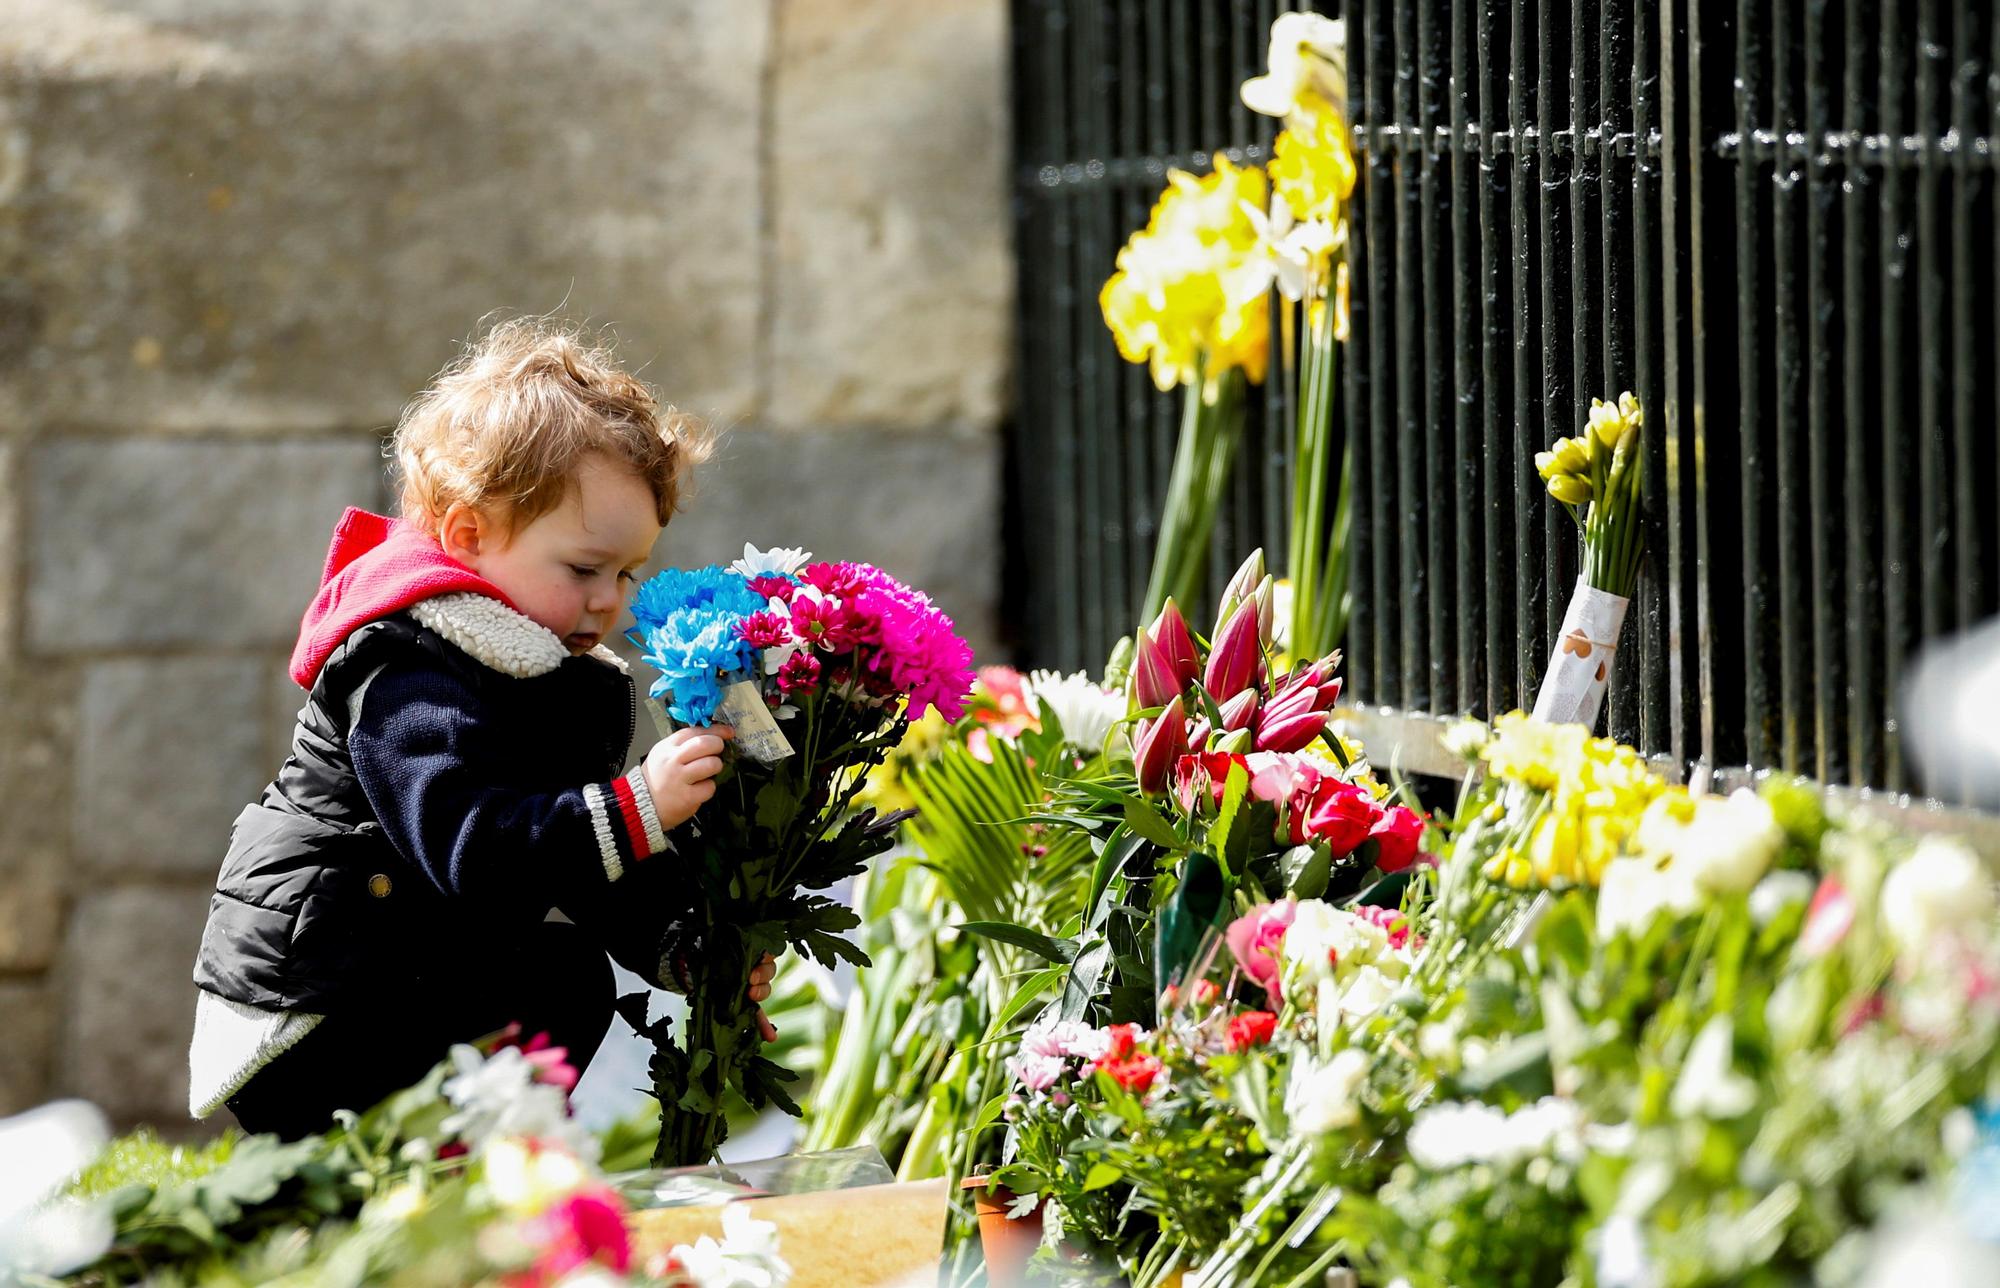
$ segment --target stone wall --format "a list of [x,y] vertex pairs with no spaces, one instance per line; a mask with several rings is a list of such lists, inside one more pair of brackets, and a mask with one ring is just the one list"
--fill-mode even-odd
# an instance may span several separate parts
[[729,427],[724,447],[656,552],[665,563],[728,557],[749,539],[874,560],[932,590],[990,656],[997,580],[998,422],[1004,410],[1012,270],[1006,230],[1005,0],[398,0],[0,0],[0,1034],[0,1115],[59,1093],[90,1096],[120,1119],[183,1132],[191,957],[229,821],[273,771],[299,699],[283,661],[341,507],[387,503],[380,435],[488,310],[550,312],[615,327],[622,354],[673,401]]

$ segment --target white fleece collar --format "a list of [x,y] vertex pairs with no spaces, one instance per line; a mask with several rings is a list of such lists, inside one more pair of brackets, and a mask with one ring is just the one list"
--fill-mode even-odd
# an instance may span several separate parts
[[[572,655],[556,634],[498,600],[471,591],[438,596],[412,605],[408,612],[417,621],[486,666],[514,678],[531,678],[552,672]],[[586,655],[628,673],[626,663],[601,643]]]

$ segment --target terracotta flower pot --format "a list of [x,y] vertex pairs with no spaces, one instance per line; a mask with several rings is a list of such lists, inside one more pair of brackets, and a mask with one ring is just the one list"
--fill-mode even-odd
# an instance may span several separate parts
[[1029,1283],[1026,1270],[1027,1263],[1041,1243],[1043,1230],[1042,1210],[1039,1203],[1032,1212],[1017,1219],[1010,1219],[1007,1212],[1018,1196],[1004,1185],[990,1187],[987,1177],[971,1177],[961,1181],[961,1190],[972,1191],[979,1223],[982,1249],[989,1288],[1025,1288]]

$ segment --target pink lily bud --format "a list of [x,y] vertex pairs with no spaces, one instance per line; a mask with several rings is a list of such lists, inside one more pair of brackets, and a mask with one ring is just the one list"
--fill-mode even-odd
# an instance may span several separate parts
[[1255,738],[1256,750],[1275,752],[1297,752],[1310,745],[1326,729],[1328,717],[1323,712],[1310,710],[1281,720],[1264,722]]
[[1254,597],[1258,605],[1259,638],[1262,648],[1268,651],[1272,647],[1274,639],[1275,583],[1272,577],[1266,576],[1259,585]]
[[1211,732],[1210,722],[1204,717],[1197,717],[1188,727],[1188,748],[1190,753],[1198,753],[1208,749]]
[[1175,692],[1181,691],[1200,674],[1201,664],[1193,638],[1184,617],[1170,596],[1152,626],[1149,633],[1166,657],[1175,678]]
[[1254,687],[1245,690],[1223,704],[1220,709],[1223,729],[1231,731],[1249,728],[1253,717],[1256,713],[1260,695]]
[[1242,602],[1217,633],[1203,680],[1204,686],[1217,701],[1225,701],[1257,683],[1263,664],[1259,627],[1258,607],[1253,599]]
[[1182,698],[1175,696],[1160,716],[1143,724],[1135,748],[1135,769],[1140,791],[1149,794],[1158,794],[1165,791],[1171,783],[1174,765],[1187,749],[1187,727]]
[[1240,565],[1227,584],[1220,598],[1214,637],[1220,637],[1224,625],[1242,602],[1251,597],[1265,576],[1264,551],[1259,547]]
[[1177,680],[1168,655],[1146,631],[1142,630],[1137,635],[1135,663],[1133,675],[1133,692],[1139,707],[1148,708],[1163,706],[1181,692],[1182,686]]

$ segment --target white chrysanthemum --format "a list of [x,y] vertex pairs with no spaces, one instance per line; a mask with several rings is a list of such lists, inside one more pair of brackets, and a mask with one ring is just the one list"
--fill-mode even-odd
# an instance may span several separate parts
[[1784,837],[1769,804],[1757,792],[1741,787],[1726,798],[1704,797],[1696,799],[1694,816],[1673,842],[1673,864],[1697,887],[1712,894],[1743,893],[1753,888],[1779,854]]
[[812,561],[811,553],[801,548],[776,547],[768,551],[760,551],[753,544],[745,543],[743,557],[730,563],[731,570],[748,579],[770,574],[794,575]]
[[695,1244],[676,1246],[671,1252],[699,1288],[780,1288],[791,1280],[791,1267],[779,1254],[775,1223],[755,1219],[747,1207],[735,1203],[723,1208],[723,1239],[719,1242],[704,1234]]
[[1029,692],[1041,709],[1052,713],[1060,723],[1066,740],[1073,745],[1093,753],[1102,747],[1114,724],[1125,715],[1125,695],[1104,690],[1082,670],[1066,677],[1055,671],[1035,669],[1028,677]]
[[1287,930],[1281,947],[1287,980],[1347,979],[1353,970],[1365,964],[1375,963],[1389,954],[1388,934],[1380,927],[1321,900],[1302,900],[1297,903],[1292,924]]
[[1465,717],[1448,724],[1439,736],[1440,745],[1451,754],[1467,761],[1477,761],[1481,752],[1492,736],[1490,727],[1483,721],[1470,717]]
[[475,1047],[462,1044],[451,1047],[450,1056],[456,1074],[444,1082],[442,1092],[457,1110],[442,1123],[442,1131],[463,1138],[472,1152],[478,1155],[489,1143],[507,1137],[534,1137],[563,1145],[593,1163],[599,1146],[595,1137],[568,1118],[566,1093],[560,1087],[536,1081],[536,1069],[518,1048],[506,1047],[485,1058]]
[[54,1196],[74,1173],[94,1160],[108,1139],[110,1130],[102,1113],[85,1101],[65,1099],[0,1121],[0,1230],[0,1273],[9,1268],[36,1275],[60,1276],[92,1263],[110,1247],[114,1233],[111,1215],[105,1203]]

